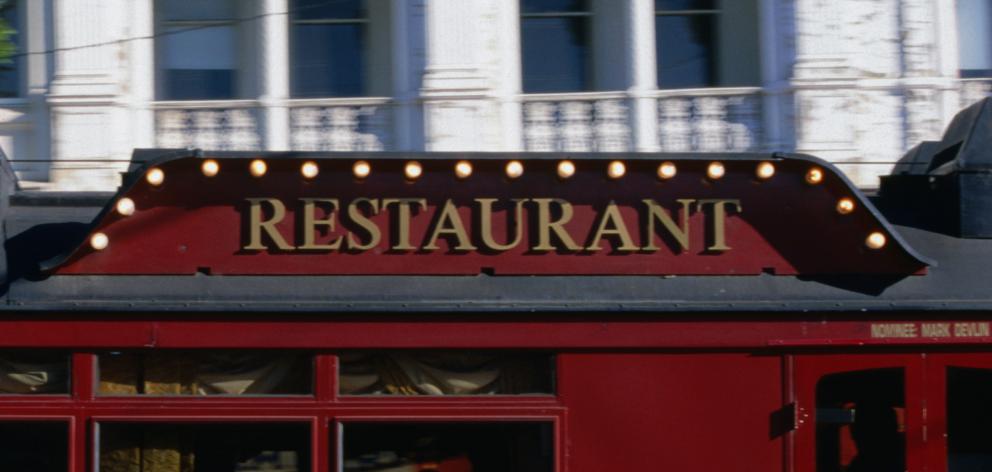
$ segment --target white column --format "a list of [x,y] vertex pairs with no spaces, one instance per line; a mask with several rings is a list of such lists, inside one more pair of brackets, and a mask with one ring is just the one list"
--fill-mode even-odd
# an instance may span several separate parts
[[957,18],[954,0],[935,0],[935,16],[936,44],[937,50],[936,57],[939,76],[945,84],[940,96],[941,106],[941,120],[944,128],[948,125],[961,106],[961,93],[958,85],[959,69],[959,44],[962,39],[958,34]]
[[258,44],[259,56],[259,74],[262,136],[264,150],[287,150],[291,148],[290,131],[290,111],[287,105],[290,94],[289,31],[288,0],[261,0]]
[[154,32],[154,0],[131,0],[130,36],[135,39],[129,42],[130,58],[129,68],[130,74],[130,110],[133,148],[147,148],[156,146],[154,113],[152,106],[155,99],[155,79],[156,75],[154,53],[155,55],[154,40],[150,38]]
[[459,151],[492,148],[499,132],[491,119],[492,108],[487,96],[491,92],[479,63],[484,34],[480,34],[481,29],[493,27],[479,14],[483,9],[492,6],[491,2],[477,0],[469,2],[461,0],[426,0],[427,29],[427,65],[420,94],[424,104],[426,149],[436,151]]
[[57,188],[66,190],[113,189],[119,182],[117,173],[124,166],[108,163],[102,165],[81,160],[107,159],[113,157],[117,143],[116,136],[119,113],[114,113],[114,107],[119,106],[120,93],[119,46],[111,41],[122,38],[122,26],[125,21],[127,8],[118,0],[54,0],[54,47],[59,50],[54,56],[55,72],[48,96],[51,117],[52,151],[53,162],[50,177]]
[[521,46],[519,0],[509,1],[497,2],[496,18],[499,44],[496,51],[491,52],[498,55],[498,70],[501,72],[492,78],[497,81],[497,94],[500,110],[500,131],[501,144],[499,149],[508,152],[524,151],[523,128],[523,110],[520,97],[522,93]]
[[656,49],[654,11],[654,2],[650,0],[625,0],[624,5],[625,11],[624,46],[630,56],[627,62],[627,75],[630,79],[628,90],[630,100],[634,150],[640,152],[655,152],[659,150],[657,100],[652,94],[657,88]]

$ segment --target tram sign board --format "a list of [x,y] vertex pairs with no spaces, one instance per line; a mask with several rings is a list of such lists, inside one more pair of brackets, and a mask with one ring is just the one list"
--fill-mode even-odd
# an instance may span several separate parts
[[179,157],[152,163],[130,176],[129,182],[92,224],[88,240],[56,265],[58,274],[190,274],[198,272],[229,275],[476,275],[481,273],[501,275],[592,275],[921,274],[926,265],[902,240],[857,189],[827,163],[805,156],[753,155],[669,156],[433,155],[328,157],[315,154],[276,157],[219,155]]

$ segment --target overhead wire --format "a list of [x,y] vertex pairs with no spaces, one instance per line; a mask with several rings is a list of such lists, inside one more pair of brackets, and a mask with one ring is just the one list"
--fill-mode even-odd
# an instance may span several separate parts
[[9,59],[39,55],[47,55],[59,52],[73,51],[92,48],[116,45],[142,40],[149,40],[200,30],[242,24],[273,16],[285,16],[342,2],[344,0],[327,0],[327,1],[289,9],[282,12],[271,12],[232,19],[221,23],[214,23],[192,26],[184,28],[158,32],[153,34],[92,43],[74,46],[60,47],[37,51],[28,51],[12,54]]

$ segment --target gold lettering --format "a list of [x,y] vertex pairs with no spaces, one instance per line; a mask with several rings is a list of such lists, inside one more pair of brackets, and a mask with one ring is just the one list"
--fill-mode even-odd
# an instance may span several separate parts
[[[553,232],[567,250],[576,251],[582,249],[579,245],[575,243],[565,229],[564,224],[571,220],[573,213],[572,205],[567,201],[562,199],[544,198],[534,198],[533,201],[538,205],[538,244],[531,249],[537,251],[552,251],[557,248],[551,244],[551,233]],[[551,203],[556,203],[561,209],[561,217],[553,222],[551,219]]]
[[967,323],[954,323],[954,337],[988,337],[990,334],[990,325],[986,322],[977,323],[973,322]]
[[742,208],[738,199],[702,199],[698,201],[698,207],[701,212],[705,204],[712,204],[713,209],[711,215],[712,215],[711,226],[713,230],[713,240],[711,245],[706,249],[713,251],[726,251],[731,249],[726,243],[726,228],[725,223],[727,212],[727,205],[733,205],[738,213],[742,212]]
[[[476,198],[475,201],[479,204],[480,210],[480,234],[483,245],[489,249],[499,251],[506,251],[512,249],[518,245],[522,239],[523,231],[523,205],[528,199],[514,199],[515,205],[515,218],[516,232],[513,240],[506,244],[499,244],[494,238],[492,234],[492,204],[498,200],[494,198]],[[509,217],[506,225],[510,224]]]
[[936,338],[941,337],[951,337],[950,323],[923,323],[920,327],[921,335],[924,337]]
[[[302,228],[304,240],[303,244],[298,249],[311,250],[339,250],[342,242],[342,237],[339,236],[327,244],[316,244],[317,227],[322,226],[327,227],[329,233],[335,231],[335,223],[334,218],[339,205],[337,199],[321,198],[301,198],[300,200],[304,203],[303,214],[303,224]],[[319,220],[316,216],[317,203],[325,203],[330,207],[325,218]]]
[[362,203],[368,204],[371,210],[370,215],[376,215],[379,211],[379,199],[357,198],[348,204],[348,216],[350,220],[367,231],[369,235],[369,239],[367,243],[363,244],[349,231],[346,241],[347,248],[362,251],[371,249],[377,246],[381,240],[381,233],[378,227],[367,217],[359,210],[358,205]]
[[[265,250],[269,248],[262,241],[262,232],[264,231],[269,238],[279,249],[288,251],[294,249],[294,246],[288,244],[275,226],[284,219],[286,211],[285,206],[280,200],[271,198],[250,198],[246,200],[250,203],[249,220],[249,244],[243,247],[246,250]],[[266,203],[272,207],[272,216],[269,220],[262,221],[262,217],[263,213],[262,208],[262,203]]]
[[439,213],[434,226],[434,229],[424,249],[431,251],[439,249],[436,243],[439,236],[443,234],[448,234],[453,235],[457,239],[458,243],[453,249],[459,251],[469,251],[477,249],[471,243],[456,207],[451,199],[447,199]]
[[872,338],[914,338],[918,336],[917,326],[912,323],[881,323],[877,324],[872,324],[870,328]]
[[384,212],[390,204],[397,204],[398,212],[396,220],[397,224],[396,241],[392,248],[394,250],[413,250],[417,248],[410,244],[410,231],[411,205],[417,205],[423,209],[427,207],[426,199],[422,198],[388,198],[382,200],[382,208]]
[[592,251],[597,251],[602,249],[599,245],[599,241],[606,235],[617,236],[621,243],[615,250],[625,252],[635,251],[639,249],[633,242],[620,213],[619,209],[613,201],[610,201],[602,215],[589,245],[585,250]]
[[682,205],[681,214],[681,227],[676,224],[667,210],[652,199],[645,199],[641,201],[646,205],[648,210],[646,234],[643,241],[645,245],[643,249],[647,251],[656,251],[660,249],[655,243],[655,220],[660,221],[669,234],[677,241],[683,251],[689,250],[689,220],[691,209],[691,204],[696,201],[693,199],[680,199],[676,200]]

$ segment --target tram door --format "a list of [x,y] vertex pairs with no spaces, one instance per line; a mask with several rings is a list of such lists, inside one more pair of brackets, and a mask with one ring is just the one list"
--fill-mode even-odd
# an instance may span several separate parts
[[936,472],[967,472],[992,471],[992,354],[982,353],[964,354],[930,354],[927,361],[928,401],[928,422],[931,439],[929,470]]
[[797,422],[795,441],[796,472],[923,472],[926,459],[923,434],[924,402],[921,395],[925,371],[925,356],[918,354],[880,354],[838,355],[797,355],[795,366],[795,395]]

